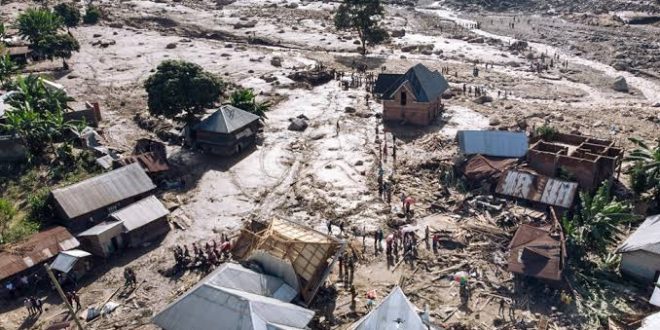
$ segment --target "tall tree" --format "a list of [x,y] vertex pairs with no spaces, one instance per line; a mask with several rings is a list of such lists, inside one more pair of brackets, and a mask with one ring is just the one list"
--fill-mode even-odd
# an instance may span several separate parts
[[362,54],[365,55],[367,44],[374,45],[381,43],[389,38],[388,33],[379,25],[384,16],[384,8],[379,0],[343,0],[336,13],[334,19],[335,27],[340,30],[354,30],[358,35],[362,46],[361,49]]
[[259,116],[262,118],[267,118],[266,112],[270,110],[270,106],[271,106],[269,102],[257,102],[256,97],[252,89],[241,89],[233,92],[230,97],[230,101],[231,105],[238,108],[254,114]]
[[36,43],[42,36],[57,34],[63,25],[62,19],[56,14],[48,9],[42,8],[37,9],[33,8],[28,8],[23,14],[19,15],[17,22],[19,33],[20,35],[32,43]]
[[211,73],[203,70],[201,66],[189,62],[174,60],[166,60],[158,66],[156,72],[145,81],[144,86],[148,95],[148,105],[151,115],[162,115],[169,118],[190,122],[207,107],[211,106],[218,100],[223,88],[222,80]]
[[72,35],[64,33],[54,34],[46,35],[41,38],[35,43],[33,43],[32,48],[38,56],[51,60],[58,58],[62,58],[62,65],[64,69],[70,68],[65,60],[71,57],[74,51],[79,51],[80,47],[79,43]]
[[60,3],[53,8],[56,14],[58,14],[62,19],[67,28],[76,27],[80,23],[81,19],[81,14],[78,8],[75,3]]

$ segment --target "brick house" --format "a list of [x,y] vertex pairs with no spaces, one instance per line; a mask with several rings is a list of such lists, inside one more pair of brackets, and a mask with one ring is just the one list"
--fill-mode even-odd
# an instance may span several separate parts
[[383,108],[383,120],[388,121],[396,121],[403,124],[428,125],[434,121],[441,112],[444,107],[441,100],[442,95],[449,87],[447,80],[438,71],[431,71],[422,64],[417,64],[403,74],[380,74],[374,86],[373,92],[382,100]]

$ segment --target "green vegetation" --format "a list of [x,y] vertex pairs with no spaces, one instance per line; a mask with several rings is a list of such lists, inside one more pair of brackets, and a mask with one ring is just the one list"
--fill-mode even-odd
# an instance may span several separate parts
[[557,129],[551,126],[547,125],[543,125],[538,127],[535,129],[535,133],[538,137],[539,136],[545,140],[552,140],[554,136],[558,133]]
[[11,77],[18,69],[17,65],[11,61],[9,54],[4,55],[0,56],[0,82],[1,86],[0,87],[4,87],[9,82]]
[[85,14],[83,17],[83,23],[88,24],[92,25],[98,23],[101,17],[101,11],[98,7],[93,5],[89,5],[86,10]]
[[80,46],[75,38],[69,34],[60,32],[66,21],[56,13],[44,8],[36,9],[31,8],[17,18],[19,34],[31,42],[31,48],[36,56],[52,60],[55,58],[63,58],[63,68],[68,68],[65,59],[70,58],[73,51],[79,51]]
[[265,113],[270,110],[271,104],[268,102],[256,102],[256,97],[252,89],[241,89],[233,92],[230,97],[230,101],[232,106],[236,107],[259,116],[259,117],[263,118],[267,118]]
[[641,140],[636,138],[628,138],[637,146],[624,160],[635,163],[629,173],[631,181],[631,185],[634,192],[639,195],[649,193],[655,203],[655,207],[660,207],[660,140],[658,140],[656,146],[652,147],[645,143]]
[[0,243],[3,243],[5,239],[6,233],[10,223],[15,217],[17,212],[13,204],[7,200],[3,199],[0,199]]
[[210,107],[218,100],[223,88],[223,82],[213,74],[203,70],[199,65],[183,61],[168,60],[161,63],[157,68],[156,72],[145,81],[144,86],[148,95],[148,105],[151,115],[162,115],[168,118],[190,122],[194,120],[196,114],[202,113],[206,107]]
[[42,38],[36,43],[32,45],[33,48],[36,54],[41,57],[49,60],[53,60],[56,58],[62,58],[62,65],[65,70],[69,68],[65,60],[71,57],[74,51],[79,52],[80,46],[77,40],[69,34],[53,34],[51,35],[47,35]]
[[76,27],[80,23],[81,19],[81,14],[75,3],[61,3],[53,7],[55,13],[60,16],[67,28]]
[[336,13],[334,19],[335,27],[339,30],[352,30],[356,32],[360,40],[362,54],[365,55],[367,45],[374,45],[382,43],[390,37],[380,24],[384,16],[384,8],[379,0],[343,0]]

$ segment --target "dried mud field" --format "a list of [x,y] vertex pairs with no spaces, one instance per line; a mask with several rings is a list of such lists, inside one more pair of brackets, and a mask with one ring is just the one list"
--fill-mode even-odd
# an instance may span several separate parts
[[[458,200],[448,196],[440,201],[447,210],[432,209],[441,183],[433,170],[456,155],[455,132],[461,129],[532,127],[548,123],[562,130],[611,139],[626,148],[632,147],[625,137],[632,135],[651,141],[660,137],[660,74],[657,70],[658,25],[630,28],[625,34],[609,36],[624,44],[631,35],[655,46],[655,61],[639,72],[616,70],[610,59],[597,54],[607,49],[582,47],[578,56],[573,45],[582,42],[576,27],[599,35],[599,27],[578,22],[558,24],[564,18],[518,13],[519,28],[507,30],[509,15],[455,12],[438,2],[416,7],[387,5],[385,26],[391,31],[405,30],[405,35],[370,49],[365,59],[358,54],[355,35],[334,30],[332,16],[334,2],[242,0],[223,6],[211,1],[97,1],[105,16],[100,25],[79,27],[71,30],[82,46],[69,62],[71,71],[51,73],[79,101],[99,101],[103,112],[101,131],[111,148],[129,151],[137,138],[156,136],[154,132],[141,129],[133,118],[147,109],[143,82],[163,59],[180,59],[197,63],[233,85],[254,88],[261,99],[274,101],[259,145],[233,160],[201,155],[176,145],[168,146],[168,157],[187,185],[183,191],[163,193],[162,200],[180,205],[172,217],[186,229],[174,229],[159,245],[149,246],[111,260],[99,268],[80,290],[83,305],[98,304],[123,284],[122,267],[129,265],[136,269],[140,286],[129,296],[114,300],[122,305],[112,315],[88,324],[89,329],[152,329],[150,317],[204,276],[193,271],[174,279],[161,274],[174,265],[171,249],[174,245],[209,241],[223,233],[234,234],[247,220],[280,217],[325,231],[326,221],[347,221],[350,234],[345,237],[362,247],[362,232],[387,227],[400,203],[393,202],[394,213],[377,195],[378,139],[391,139],[392,132],[397,136],[398,160],[385,168],[398,176],[396,196],[403,192],[416,198],[414,225],[422,235],[425,226],[448,231],[470,243],[463,248],[443,247],[437,256],[424,247],[416,266],[402,265],[391,271],[382,254],[374,256],[373,239],[367,238],[354,283],[361,294],[374,288],[382,298],[394,284],[399,284],[417,307],[428,306],[434,324],[463,329],[495,329],[511,314],[532,329],[544,319],[557,329],[580,329],[574,310],[555,305],[557,290],[540,288],[511,292],[513,279],[505,268],[506,235],[469,231],[464,225],[476,220],[450,211]],[[319,64],[350,73],[352,62],[367,63],[371,72],[401,72],[420,62],[434,70],[449,69],[448,80],[454,92],[441,121],[429,127],[393,127],[385,138],[377,115],[383,108],[361,88],[344,90],[336,80],[316,87],[302,87],[287,76]],[[313,329],[344,328],[367,312],[361,302],[355,314],[349,309],[350,293],[337,283],[337,298],[332,307],[319,298]],[[65,312],[55,296],[48,298],[46,313],[37,320],[25,322],[26,310],[17,304],[1,306],[0,329],[42,328]],[[480,279],[476,285],[486,293],[474,295],[466,308],[459,308],[458,287],[442,269],[464,264]],[[19,1],[1,3],[2,20],[11,21],[24,9],[38,4]],[[482,86],[494,100],[483,104],[457,92],[464,87]],[[530,59],[544,57],[563,63],[540,74],[530,69]],[[290,118],[300,115],[309,117],[310,126],[304,133],[287,130]],[[612,85],[616,77],[624,76],[631,90],[627,93],[613,91]],[[552,25],[553,41],[534,37],[540,26]],[[518,52],[509,47],[521,37],[529,42],[530,51]],[[33,69],[49,71],[59,63],[43,63]],[[499,315],[500,299],[508,298],[505,309],[506,317]],[[272,57],[282,57],[281,68],[271,65]],[[472,75],[475,65],[480,69],[478,77]]]

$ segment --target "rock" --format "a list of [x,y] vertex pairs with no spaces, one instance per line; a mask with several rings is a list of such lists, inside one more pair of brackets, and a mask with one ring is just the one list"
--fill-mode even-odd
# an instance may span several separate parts
[[402,30],[395,30],[389,33],[392,38],[399,38],[404,37],[406,32],[405,29],[400,29]]
[[660,107],[660,102],[657,102],[653,104],[652,107],[657,107],[655,108]]
[[115,45],[116,43],[117,42],[113,39],[102,39],[99,44],[100,46],[104,48],[109,46],[111,45]]
[[165,48],[168,49],[173,49],[177,47],[177,44],[175,43],[168,43]]
[[501,124],[501,120],[499,118],[495,117],[494,117],[489,120],[489,125],[492,126],[496,126]]
[[121,23],[114,22],[109,24],[109,27],[114,28],[122,28],[123,26],[123,24]]
[[508,110],[513,108],[513,105],[509,104],[504,107],[504,108]]
[[347,113],[355,113],[356,111],[356,109],[352,107],[348,106],[346,106],[344,112]]
[[603,125],[603,122],[599,120],[600,121],[596,121],[592,126],[595,128],[604,126]]
[[312,86],[317,86],[325,84],[334,79],[334,76],[330,72],[323,70],[314,70],[310,71],[305,71],[295,72],[289,75],[288,78],[293,80],[297,82],[304,82],[309,84]]
[[93,38],[98,38],[102,36],[101,34],[95,33],[94,35],[93,33]]
[[288,130],[301,132],[307,129],[308,125],[307,121],[303,119],[297,118],[292,118],[290,124],[288,127]]
[[419,47],[416,45],[408,45],[410,46],[405,46],[401,48],[401,51],[404,52],[411,52],[417,49]]
[[361,43],[359,40],[355,40],[354,39],[353,44],[358,45],[362,44]]
[[629,90],[627,83],[624,77],[620,76],[616,78],[612,86],[612,87],[615,91],[624,92],[628,92]]
[[316,132],[310,135],[310,137],[311,140],[319,140],[325,137],[326,135],[325,133],[321,132]]
[[523,118],[520,118],[516,120],[516,123],[519,128],[523,130],[526,130],[528,126],[527,120]]
[[233,25],[234,29],[248,28],[252,28],[256,26],[257,22],[256,20],[251,20],[253,21],[243,22],[239,22]]
[[358,160],[355,164],[355,166],[361,166],[365,163],[361,160]]
[[290,9],[294,9],[298,8],[298,4],[296,3],[289,3],[284,6],[284,7]]
[[473,103],[474,102],[478,104],[482,104],[490,102],[493,102],[493,98],[491,96],[485,95],[483,95],[473,99]]
[[278,56],[273,56],[270,62],[270,64],[276,67],[281,67],[282,65],[282,58]]

